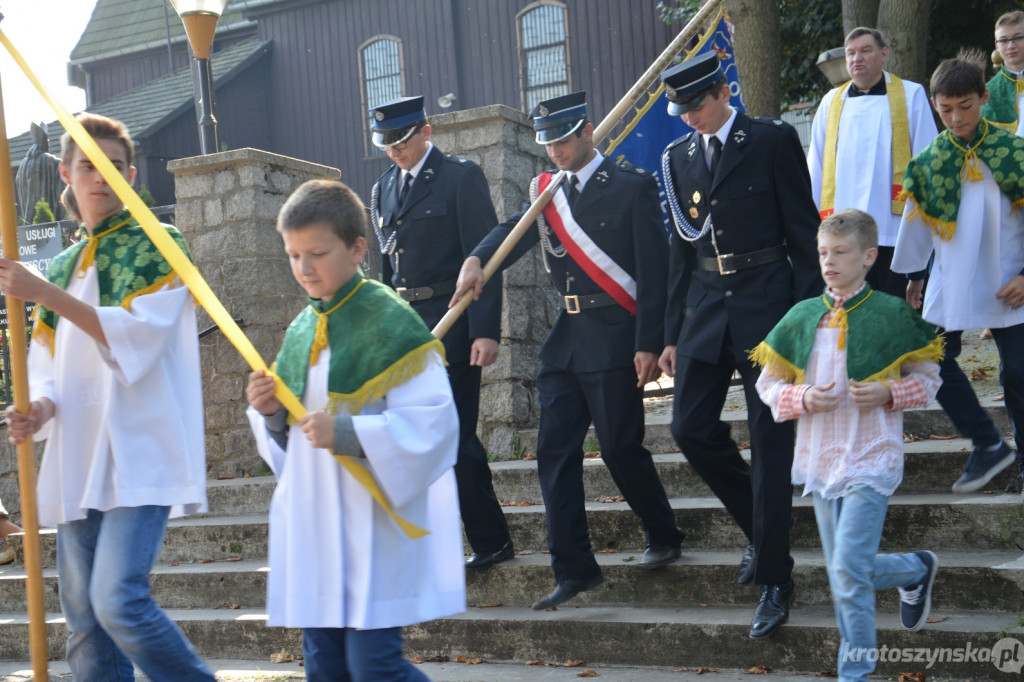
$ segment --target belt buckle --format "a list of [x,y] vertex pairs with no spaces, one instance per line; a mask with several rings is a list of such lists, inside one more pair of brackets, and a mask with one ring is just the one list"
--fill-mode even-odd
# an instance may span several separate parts
[[404,300],[408,301],[407,296],[407,292],[409,290],[405,287],[397,287],[395,290],[398,295]]
[[580,312],[579,299],[578,295],[566,295],[564,297],[565,309],[568,314],[577,314]]
[[737,273],[737,269],[726,270],[723,265],[723,259],[730,258],[734,256],[734,254],[716,254],[716,259],[720,275],[725,275]]

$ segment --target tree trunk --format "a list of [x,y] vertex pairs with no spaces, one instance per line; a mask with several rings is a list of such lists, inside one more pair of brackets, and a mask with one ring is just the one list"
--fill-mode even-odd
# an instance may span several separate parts
[[842,0],[842,10],[844,37],[856,27],[876,27],[880,3],[886,0]]
[[726,9],[735,26],[734,47],[744,102],[750,116],[779,116],[781,100],[780,76],[781,72],[780,13],[778,0],[727,0]]
[[930,0],[880,0],[877,27],[889,41],[889,58],[886,69],[902,78],[921,83],[927,82],[928,77],[926,59],[927,45],[929,37]]

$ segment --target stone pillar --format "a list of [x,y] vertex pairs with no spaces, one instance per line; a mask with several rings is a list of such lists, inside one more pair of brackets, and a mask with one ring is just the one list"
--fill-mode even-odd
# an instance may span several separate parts
[[[176,212],[175,223],[187,241],[197,268],[231,315],[242,320],[240,326],[269,366],[279,350],[285,328],[305,304],[305,294],[291,275],[280,235],[275,231],[277,213],[290,193],[305,181],[318,178],[339,179],[340,170],[254,149],[237,150],[170,161],[167,169],[175,175]],[[244,389],[250,368],[226,337],[216,328],[200,340],[206,426],[207,468],[211,478],[266,472],[256,450],[245,415]],[[214,326],[209,316],[200,308],[198,325],[201,331]]]
[[[497,362],[483,372],[478,432],[488,453],[498,459],[509,459],[524,454],[518,438],[518,430],[537,428],[539,417],[535,380],[538,365],[537,354],[552,325],[558,310],[557,298],[544,269],[539,249],[535,248],[504,274],[501,345]],[[480,165],[489,182],[491,195],[499,220],[504,220],[522,209],[529,201],[529,184],[533,177],[551,165],[542,146],[536,144],[529,116],[503,105],[492,106],[431,116],[432,140],[442,151],[462,156]]]

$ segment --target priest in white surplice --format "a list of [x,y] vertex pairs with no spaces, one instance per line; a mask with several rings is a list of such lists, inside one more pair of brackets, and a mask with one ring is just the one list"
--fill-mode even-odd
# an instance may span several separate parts
[[825,95],[814,117],[808,160],[813,195],[822,218],[842,209],[857,208],[870,214],[879,225],[879,256],[867,279],[872,288],[904,299],[907,286],[906,276],[891,273],[890,265],[903,210],[903,202],[896,201],[907,163],[933,140],[937,132],[925,91],[920,84],[904,80],[884,71],[889,49],[878,30],[860,27],[850,32],[845,41],[847,67],[852,79]]
[[[279,480],[271,504],[268,597],[268,626],[302,627],[305,668],[309,680],[355,679],[426,680],[425,676],[401,657],[401,627],[465,610],[465,571],[454,470],[460,426],[442,358],[443,348],[416,314],[391,288],[362,276],[359,266],[365,252],[365,214],[362,204],[347,187],[334,181],[309,181],[288,199],[277,218],[294,276],[309,296],[309,304],[289,326],[273,370],[309,412],[288,427],[284,409],[274,396],[274,379],[259,371],[251,374],[245,395],[252,406],[248,412],[259,450]],[[423,538],[399,525],[399,519],[429,531]],[[390,507],[394,517],[371,495],[376,487]],[[370,484],[355,479],[354,474],[369,474]]]

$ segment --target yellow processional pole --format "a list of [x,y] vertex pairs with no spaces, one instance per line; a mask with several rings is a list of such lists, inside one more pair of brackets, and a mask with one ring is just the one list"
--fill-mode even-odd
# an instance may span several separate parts
[[[690,20],[677,36],[595,129],[593,140],[595,148],[642,95],[646,92],[685,44],[697,33],[700,27],[721,5],[722,0],[708,0]],[[558,174],[545,190],[539,195],[483,268],[485,281],[489,280],[548,203],[559,186],[564,174]],[[439,322],[432,331],[434,337],[443,338],[461,314],[473,302],[473,292],[469,291]]]
[[[17,448],[21,511],[24,533],[24,551],[29,629],[30,654],[35,680],[48,681],[48,660],[42,568],[36,493],[36,476],[33,438],[29,435]],[[12,386],[15,410],[24,415],[30,412],[27,363],[27,340],[24,301],[6,296]],[[19,260],[14,189],[6,130],[1,87],[0,88],[0,238],[3,258]]]

